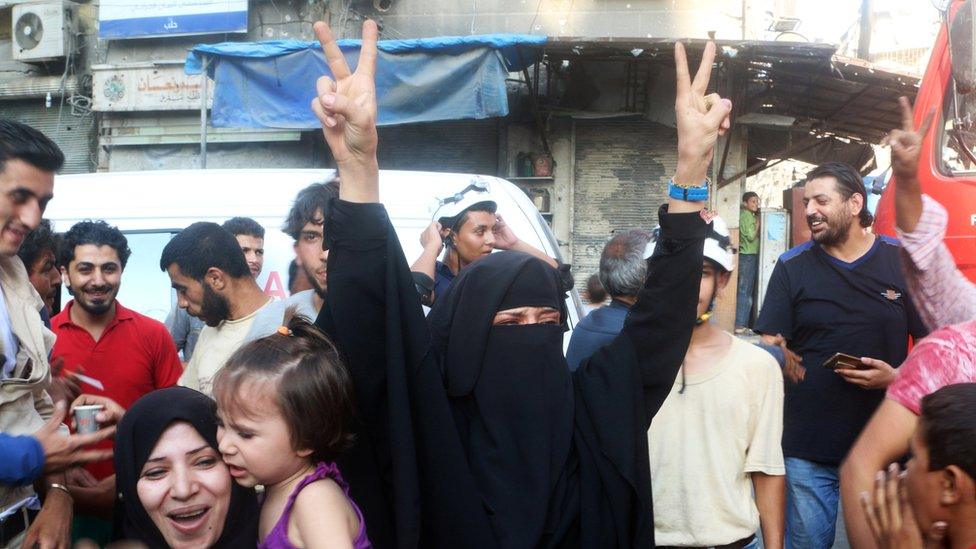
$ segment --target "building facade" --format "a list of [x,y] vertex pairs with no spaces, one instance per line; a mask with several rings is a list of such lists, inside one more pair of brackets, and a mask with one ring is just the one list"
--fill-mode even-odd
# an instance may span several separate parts
[[[65,172],[194,168],[201,165],[201,107],[209,102],[213,83],[182,72],[188,49],[199,43],[285,39],[312,40],[311,23],[324,18],[344,37],[357,37],[364,18],[377,19],[384,39],[505,33],[551,36],[544,60],[531,70],[509,75],[510,116],[483,120],[454,120],[380,128],[379,156],[381,168],[479,173],[506,177],[521,185],[549,219],[566,261],[573,264],[577,282],[596,271],[602,246],[615,230],[656,225],[656,209],[665,199],[667,181],[675,169],[673,38],[715,39],[724,44],[712,87],[735,100],[738,113],[767,110],[767,104],[750,104],[749,89],[763,73],[736,43],[795,39],[796,3],[790,0],[768,0],[676,2],[669,0],[331,0],[240,0],[246,23],[235,32],[183,35],[177,27],[184,20],[171,17],[172,35],[122,38],[108,36],[110,6],[125,8],[121,0],[103,0],[99,3],[42,2],[72,14],[64,29],[64,54],[43,60],[15,60],[14,51],[23,43],[22,2],[0,1],[0,114],[38,126],[63,146],[69,159]],[[319,131],[206,127],[206,166],[210,168],[325,168],[333,165]],[[745,177],[727,183],[723,179],[750,167],[749,126],[744,124],[720,142],[713,172],[713,205],[735,230]],[[730,326],[735,291],[722,298],[719,320]],[[538,170],[526,164],[534,160],[552,168]]]

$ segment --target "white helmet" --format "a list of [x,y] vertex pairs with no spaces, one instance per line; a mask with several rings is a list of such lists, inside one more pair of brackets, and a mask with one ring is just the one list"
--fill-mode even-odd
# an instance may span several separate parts
[[[736,263],[734,255],[736,250],[731,244],[729,231],[726,223],[721,217],[717,216],[712,219],[712,230],[706,237],[704,245],[704,257],[715,262],[727,271],[733,271]],[[660,228],[658,227],[653,231],[654,237],[647,245],[644,254],[645,259],[650,258],[654,251]]]
[[473,206],[484,203],[493,213],[497,208],[497,203],[491,199],[491,194],[490,182],[479,176],[475,176],[465,188],[450,196],[439,199],[432,215],[432,220],[456,217]]

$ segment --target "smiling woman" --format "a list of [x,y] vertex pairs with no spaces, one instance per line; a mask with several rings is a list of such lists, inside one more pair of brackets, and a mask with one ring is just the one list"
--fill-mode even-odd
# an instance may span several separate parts
[[149,548],[256,547],[258,509],[254,492],[233,483],[217,449],[215,403],[201,393],[183,387],[173,387],[150,393],[136,402],[124,416],[117,430],[115,462],[119,495],[116,516],[123,538],[148,544]]

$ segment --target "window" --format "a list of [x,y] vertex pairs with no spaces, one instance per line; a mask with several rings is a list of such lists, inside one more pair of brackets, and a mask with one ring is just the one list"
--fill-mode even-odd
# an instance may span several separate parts
[[976,94],[972,93],[958,96],[960,100],[960,107],[957,112],[955,104],[956,95],[951,84],[948,87],[944,103],[944,109],[941,117],[942,123],[940,135],[940,149],[941,170],[947,175],[955,176],[976,173]]

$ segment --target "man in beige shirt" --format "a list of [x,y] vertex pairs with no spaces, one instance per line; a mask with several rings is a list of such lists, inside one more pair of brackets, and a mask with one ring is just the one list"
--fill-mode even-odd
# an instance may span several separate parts
[[714,219],[714,232],[705,241],[703,270],[698,307],[699,318],[677,380],[648,432],[654,507],[655,539],[658,547],[718,547],[734,549],[759,547],[755,534],[761,527],[765,548],[784,547],[785,469],[781,444],[783,413],[783,378],[776,360],[768,352],[732,336],[708,321],[717,293],[728,284],[735,263],[727,229],[720,218]]
[[177,304],[191,315],[203,320],[206,325],[201,332],[192,356],[178,383],[210,395],[213,377],[235,351],[248,341],[270,334],[280,325],[284,314],[284,303],[265,295],[252,277],[243,252],[234,236],[215,223],[200,222],[189,226],[174,237],[163,250],[159,267],[168,273],[173,287],[177,293]]
[[[45,328],[38,314],[44,303],[29,282],[27,270],[16,254],[29,232],[38,227],[47,204],[53,198],[54,176],[64,163],[64,157],[57,145],[39,131],[19,123],[0,118],[0,433],[11,435],[30,435],[36,433],[53,414],[53,403],[47,392],[51,377],[48,356],[55,339],[53,333]],[[37,494],[32,486],[0,486],[0,547],[65,546],[69,536],[72,517],[72,500],[62,473],[37,484],[47,488],[46,493]]]

